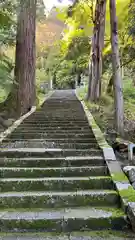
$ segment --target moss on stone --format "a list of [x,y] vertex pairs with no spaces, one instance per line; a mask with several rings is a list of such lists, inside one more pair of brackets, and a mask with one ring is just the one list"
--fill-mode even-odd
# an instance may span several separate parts
[[[109,238],[114,239],[111,237],[118,237],[123,239],[127,239],[128,237],[134,239],[131,237],[135,237],[135,234],[129,231],[130,232],[124,231],[123,231],[105,230],[101,230],[99,231],[90,231],[83,233],[85,232],[73,232],[72,231],[71,236],[76,237],[80,237],[85,235],[87,237],[99,237],[109,239]],[[0,233],[0,237],[15,237],[19,235],[21,237],[32,237],[30,238],[37,236],[35,237],[40,237],[44,238],[49,237],[57,237],[55,238],[61,237],[60,240],[62,237],[66,237],[66,233],[59,233],[61,234],[54,232],[46,232],[48,233],[43,232],[29,233],[31,232],[25,233],[21,233],[21,231],[18,235],[18,233],[6,233],[2,232],[4,233]],[[63,238],[66,239],[68,238]],[[69,234],[68,235],[69,237]]]
[[128,180],[126,176],[123,172],[116,172],[115,174],[111,174],[113,181],[122,182],[127,182]]
[[100,208],[102,207],[94,207],[98,210],[102,210],[107,212],[111,212],[112,214],[111,218],[115,217],[119,217],[124,216],[124,212],[119,208],[115,208],[114,206],[114,208],[104,207]]
[[[99,230],[101,231],[95,231],[85,232],[85,236],[96,237],[100,237],[108,239],[112,237],[114,237],[112,238],[113,240],[115,236],[116,237],[119,237],[125,239],[123,238],[127,239],[127,237],[131,237],[129,238],[133,237],[131,236],[135,237],[135,234],[129,231],[129,232],[122,231],[106,230],[107,231],[103,230]],[[84,236],[84,233],[79,232],[76,232],[72,233],[72,236]]]
[[119,191],[120,196],[125,199],[129,202],[135,202],[135,191],[132,186],[129,186],[128,189],[124,189]]

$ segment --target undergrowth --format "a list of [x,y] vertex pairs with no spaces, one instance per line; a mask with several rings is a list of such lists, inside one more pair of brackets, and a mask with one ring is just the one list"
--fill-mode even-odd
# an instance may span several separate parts
[[[101,98],[100,99],[97,103],[94,103],[86,101],[87,90],[87,86],[81,88],[77,90],[80,99],[85,100],[85,102],[87,106],[93,115],[97,123],[101,129],[105,134],[106,136],[108,133],[112,133],[115,132],[115,119],[114,102],[113,97],[109,96],[105,93],[103,93]],[[131,80],[127,79],[124,82],[123,92],[124,102],[124,121],[125,135],[125,139],[135,142],[135,92],[135,87],[133,87],[132,82]]]

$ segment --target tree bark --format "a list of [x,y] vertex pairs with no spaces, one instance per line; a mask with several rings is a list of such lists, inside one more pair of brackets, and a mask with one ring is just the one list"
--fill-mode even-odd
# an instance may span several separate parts
[[113,83],[113,74],[110,79],[108,84],[106,93],[109,95],[111,95],[112,91]]
[[25,114],[35,103],[36,101],[36,93],[35,72],[35,62],[36,58],[35,43],[36,21],[36,4],[37,0],[21,0],[20,3],[20,13],[18,17],[18,27],[17,31],[16,48],[16,55],[15,74],[15,78],[18,84],[17,86],[17,90],[16,94],[17,98],[17,111],[19,115]]
[[88,97],[86,97],[92,101],[97,101],[99,98],[101,94],[101,85],[102,67],[102,52],[104,45],[104,41],[105,23],[106,3],[106,0],[97,0],[96,4],[95,15],[95,23],[93,31],[92,45],[91,54],[91,58],[89,66],[89,78]]
[[15,82],[13,83],[11,91],[7,99],[3,105],[3,107],[9,109],[11,115],[22,115],[26,113],[30,110],[32,106],[36,104],[36,85],[35,78],[36,58],[35,43],[36,21],[36,6],[37,0],[20,0],[20,5],[17,24],[16,48],[15,71]]
[[124,114],[123,98],[122,87],[122,83],[121,70],[119,53],[118,38],[118,30],[116,12],[116,0],[110,0],[110,15],[111,33],[111,37],[112,55],[112,63],[113,73],[114,95],[115,109],[116,127],[118,132],[122,135],[123,135],[124,129],[124,122],[123,124]]

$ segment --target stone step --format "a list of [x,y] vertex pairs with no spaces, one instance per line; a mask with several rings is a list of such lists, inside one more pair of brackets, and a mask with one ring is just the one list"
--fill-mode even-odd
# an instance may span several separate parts
[[88,125],[88,121],[87,120],[83,120],[71,119],[72,120],[64,119],[57,119],[55,120],[52,118],[45,121],[44,120],[40,122],[41,121],[37,121],[37,123],[35,120],[31,121],[30,122],[28,117],[27,120],[26,118],[23,122],[23,124],[37,124],[35,123],[40,124],[38,123],[43,124],[50,124],[48,123],[53,124],[59,125],[66,124],[64,125],[68,124],[66,125],[71,124],[73,124],[77,126],[80,125],[78,126],[82,125],[85,126],[85,124]]
[[116,191],[110,190],[96,190],[92,191],[88,190],[90,191],[60,192],[38,192],[40,191],[34,192],[14,192],[0,193],[0,208],[30,208],[28,209],[35,208],[51,208],[70,207],[91,206],[109,206],[107,207],[114,206],[118,206],[119,202],[119,197]]
[[[73,108],[71,109],[67,108],[69,109],[58,108],[60,109],[50,108],[52,109],[47,108],[46,111],[47,112],[42,112],[33,114],[30,116],[28,117],[30,118],[35,117],[33,118],[38,118],[43,117],[41,118],[54,117],[60,117],[61,114],[64,114],[62,115],[69,117],[67,118],[78,116],[80,118],[85,118],[85,116],[82,111],[83,110],[76,109],[78,110],[74,110]],[[71,113],[72,110],[72,115]]]
[[[52,116],[55,117],[59,116],[58,117],[62,114],[68,117],[68,118],[70,117],[79,116],[81,118],[85,118],[85,116],[82,110],[82,109],[66,108],[59,108],[57,109],[53,108],[49,109],[48,107],[44,110],[46,110],[46,112],[42,112],[38,113],[36,112],[29,116],[29,118],[32,118],[32,116],[35,117],[44,117],[44,118]],[[72,114],[71,112],[72,110]]]
[[114,187],[113,183],[111,178],[107,176],[99,176],[97,177],[69,177],[49,178],[8,178],[0,179],[0,192],[17,191],[72,191],[79,190],[98,189],[113,189]]
[[[46,117],[38,117],[41,118],[42,121],[46,121],[44,120],[48,121],[50,120],[54,121],[58,121],[58,120],[66,122],[64,121],[74,121],[76,120],[78,122],[86,122],[87,120],[86,116],[82,114],[80,116],[80,113],[77,117],[77,115],[70,115],[70,110],[69,113],[64,115],[64,111],[62,116],[62,113],[58,115],[54,115],[56,114],[53,112],[52,113],[50,116],[47,116],[47,111],[46,113]],[[31,114],[31,116],[25,119],[26,122],[30,120],[30,121],[34,121],[35,120],[35,116],[34,118]]]
[[106,166],[84,166],[80,167],[60,167],[42,168],[38,167],[24,168],[23,167],[19,168],[11,168],[6,167],[4,168],[0,168],[0,178],[18,178],[18,177],[22,178],[26,177],[27,178],[32,178],[55,177],[67,177],[92,176],[105,176],[109,175],[108,172],[108,170]]
[[28,141],[18,141],[14,142],[10,141],[6,143],[3,142],[1,145],[1,148],[59,148],[66,149],[64,148],[69,149],[88,149],[88,150],[92,148],[97,149],[97,150],[100,149],[98,145],[98,144],[94,143],[96,144],[86,143],[64,143],[56,142],[58,143],[52,142],[41,141],[37,142],[33,141],[32,142]]
[[65,125],[67,124],[68,126],[68,123],[74,124],[74,126],[76,121],[76,125],[80,125],[82,126],[86,125],[87,127],[88,123],[87,119],[85,120],[78,120],[78,122],[76,118],[72,119],[67,119],[67,118],[63,116],[63,118],[52,119],[50,116],[50,118],[41,120],[42,119],[33,119],[35,118],[24,120],[24,122],[22,123],[27,124],[31,124],[29,125],[36,124],[52,124],[52,125],[56,124],[57,126],[60,125]]
[[[31,139],[25,139],[25,142],[26,141],[35,143],[35,142],[39,143],[37,142],[48,142],[63,143],[70,143],[68,142],[73,143],[87,143],[91,144],[91,147],[95,145],[95,144],[97,145],[96,139],[92,138],[80,139],[82,138],[78,139],[73,138],[71,139],[67,139],[61,138],[63,139],[51,138],[39,139],[35,139],[29,138]],[[19,139],[21,140],[16,139],[12,139],[12,141],[10,138],[6,138],[2,143],[6,143],[10,141],[14,142],[19,141],[23,142],[24,140],[24,139]]]
[[127,226],[127,222],[124,213],[120,210],[113,208],[107,209],[109,208],[92,208],[67,208],[54,210],[50,209],[44,209],[35,211],[28,211],[28,209],[23,209],[15,211],[15,209],[9,212],[3,211],[0,212],[1,231],[11,232],[16,230],[17,231],[23,231],[21,232],[29,231],[34,232],[38,230],[46,232],[50,231],[51,232],[61,232],[84,231],[95,230],[108,229],[119,230],[123,229]]
[[84,134],[82,133],[65,133],[67,134],[63,133],[38,133],[34,134],[36,133],[28,133],[30,132],[24,133],[20,133],[20,134],[13,132],[10,136],[10,138],[22,139],[29,138],[49,138],[47,137],[54,138],[66,138],[64,139],[71,138],[89,138],[93,137],[94,140],[96,138],[93,136],[88,132]]
[[135,238],[135,236],[132,232],[131,230],[124,230],[126,229],[120,231],[110,230],[90,231],[87,232],[87,231],[67,233],[61,233],[63,234],[56,233],[52,232],[54,233],[48,232],[49,233],[37,232],[38,231],[32,233],[28,232],[28,231],[24,233],[18,233],[14,232],[10,233],[1,233],[0,238],[0,240],[130,240]]
[[78,116],[74,116],[70,117],[70,118],[65,115],[61,113],[62,116],[57,116],[53,117],[54,115],[46,117],[47,118],[43,117],[45,118],[39,117],[40,118],[36,117],[38,118],[34,117],[28,118],[23,121],[28,122],[41,122],[41,123],[52,121],[63,121],[61,120],[65,121],[69,121],[67,122],[72,121],[76,121],[74,120],[83,121],[87,121],[87,119],[85,118],[79,118]]
[[51,130],[44,129],[46,130],[40,129],[40,126],[38,130],[32,129],[25,129],[25,128],[20,131],[21,130],[17,129],[12,133],[17,134],[17,133],[21,134],[26,133],[34,134],[38,134],[36,133],[40,134],[44,133],[49,134],[57,134],[61,133],[66,135],[67,133],[70,134],[84,134],[89,133],[90,136],[93,136],[93,134],[90,130],[86,129],[82,131],[83,130],[77,129],[73,130],[75,129],[70,130],[68,129],[63,129],[65,130],[55,128],[54,130],[50,129]]
[[103,157],[96,156],[90,157],[90,156],[88,157],[80,157],[56,158],[57,157],[51,158],[38,158],[34,157],[30,158],[18,158],[16,157],[12,158],[8,158],[6,157],[0,158],[0,167],[57,167],[61,166],[65,167],[72,166],[78,166],[78,167],[86,165],[90,166],[95,165],[99,166],[100,165],[104,165],[105,163]]
[[44,127],[48,126],[52,127],[52,126],[56,127],[60,126],[61,127],[65,126],[64,127],[68,126],[71,127],[87,127],[85,126],[89,127],[89,125],[87,121],[83,122],[71,121],[53,121],[49,120],[51,121],[46,121],[42,122],[38,121],[28,123],[24,121],[23,122],[20,126],[25,127],[31,127],[40,126],[44,126]]
[[23,127],[20,125],[17,129],[21,131],[23,130],[27,131],[25,130],[29,131],[27,130],[36,130],[34,131],[39,130],[53,130],[51,131],[55,130],[53,131],[58,130],[70,130],[68,131],[73,130],[73,131],[78,130],[79,132],[79,130],[81,131],[86,130],[84,131],[88,130],[86,131],[91,131],[90,127],[88,126],[78,127],[80,126],[72,126],[74,127],[68,126],[51,126],[53,127],[49,126],[42,127],[40,126],[34,126],[36,125],[32,126],[30,126],[26,127],[28,126]]
[[102,156],[102,150],[94,149],[87,150],[83,149],[68,149],[50,148],[47,149],[43,148],[7,148],[0,148],[0,156],[11,157],[27,157],[31,156],[40,157],[60,157],[77,156],[94,156],[94,155],[98,156]]
[[61,129],[83,129],[81,128],[89,129],[91,132],[91,129],[89,125],[88,124],[87,122],[84,126],[84,124],[80,124],[70,123],[72,124],[65,123],[63,124],[59,123],[59,125],[55,123],[47,122],[48,123],[44,122],[44,123],[39,122],[35,122],[35,125],[34,123],[28,124],[30,123],[23,123],[18,127],[22,129],[28,128],[26,129],[32,128],[34,129],[35,127],[35,129],[40,127],[41,128],[45,129],[48,128],[55,129],[59,127]]

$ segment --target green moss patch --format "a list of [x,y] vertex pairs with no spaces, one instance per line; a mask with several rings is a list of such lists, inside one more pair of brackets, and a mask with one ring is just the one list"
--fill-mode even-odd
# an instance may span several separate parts
[[135,202],[135,191],[132,186],[129,186],[128,189],[120,190],[119,193],[121,197],[125,199],[129,202]]
[[118,231],[108,230],[106,231],[102,230],[100,231],[95,231],[85,232],[85,234],[80,232],[72,233],[72,236],[85,236],[83,235],[90,237],[88,236],[93,237],[100,237],[108,239],[110,238],[114,239],[114,237],[125,238],[126,240],[128,236],[129,238],[134,239],[131,237],[135,237],[135,234],[129,231],[128,233],[128,231],[124,232],[125,231]]
[[128,180],[126,176],[123,172],[116,172],[115,174],[111,174],[113,181],[122,182],[127,182]]

